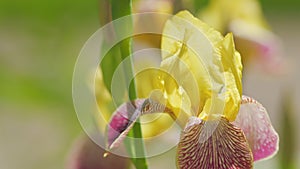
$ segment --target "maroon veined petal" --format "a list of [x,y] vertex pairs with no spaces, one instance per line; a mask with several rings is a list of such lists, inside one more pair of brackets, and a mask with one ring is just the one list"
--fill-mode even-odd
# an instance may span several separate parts
[[122,104],[113,114],[111,119],[107,127],[108,147],[110,149],[112,149],[118,147],[119,145],[124,139],[137,120],[141,115],[154,113],[161,112],[166,112],[170,113],[169,109],[168,109],[162,104],[158,102],[154,101],[150,99],[138,99],[134,101]]
[[241,129],[238,128],[231,123],[225,118],[220,118],[219,120],[209,121],[203,121],[196,117],[192,117],[183,132],[182,132],[180,140],[177,151],[177,164],[180,169],[249,169],[253,168],[253,158],[251,150],[243,133]]
[[270,119],[266,110],[262,105],[255,100],[246,96],[242,96],[242,102],[239,113],[235,121],[234,120],[234,124],[241,128],[245,134],[253,153],[254,159],[256,161],[265,159],[274,156],[277,152],[279,148],[279,138],[277,133],[273,127],[271,123]]

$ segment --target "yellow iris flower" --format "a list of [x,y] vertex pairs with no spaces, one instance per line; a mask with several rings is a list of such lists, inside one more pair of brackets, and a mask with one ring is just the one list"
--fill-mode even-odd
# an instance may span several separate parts
[[[146,74],[139,76],[144,79],[137,79],[139,98],[148,98],[152,89],[159,89],[167,101],[167,103],[172,109],[181,110],[190,115],[197,115],[204,119],[218,115],[224,116],[231,121],[234,120],[239,109],[239,104],[241,100],[242,88],[241,82],[242,70],[240,55],[235,49],[232,34],[223,37],[220,33],[212,29],[207,25],[191,15],[188,11],[184,11],[179,13],[173,18],[166,23],[163,33],[162,42],[162,57],[161,70],[145,71]],[[216,107],[225,109],[216,110]]]
[[[162,37],[162,60],[160,68],[150,68],[140,72],[136,79],[139,99],[121,105],[114,113],[107,127],[107,134],[108,150],[116,149],[138,118],[143,115],[163,112],[169,114],[182,128],[180,139],[177,149],[177,165],[179,169],[190,168],[242,168],[249,169],[253,167],[253,161],[264,159],[275,154],[278,149],[278,136],[271,124],[265,108],[253,99],[242,95],[242,67],[240,54],[235,49],[233,38],[231,32],[224,37],[217,31],[195,17],[187,11],[181,11],[166,22]],[[157,126],[153,126],[152,130],[156,130]]]
[[[239,109],[239,103],[241,99],[242,89],[241,80],[242,72],[242,67],[239,53],[235,50],[233,41],[232,34],[228,34],[225,38],[218,32],[214,30],[207,25],[191,15],[188,11],[184,11],[177,14],[173,19],[166,23],[162,40],[162,49],[166,55],[163,55],[162,68],[165,69],[171,68],[172,69],[169,73],[179,80],[184,78],[185,82],[181,80],[182,88],[186,89],[188,94],[192,95],[191,100],[198,100],[191,94],[196,92],[194,91],[189,91],[189,84],[194,81],[195,81],[198,88],[200,100],[199,105],[193,106],[194,107],[198,107],[196,114],[205,117],[211,115],[219,114],[221,112],[225,117],[231,121],[234,120]],[[224,107],[224,111],[211,110],[211,106],[218,107]],[[186,76],[188,71],[192,76]]]

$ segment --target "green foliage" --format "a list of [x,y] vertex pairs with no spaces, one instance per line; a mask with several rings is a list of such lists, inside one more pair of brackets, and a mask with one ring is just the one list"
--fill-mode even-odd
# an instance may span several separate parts
[[[117,67],[121,62],[123,60],[131,56],[132,52],[132,38],[128,38],[123,40],[111,49],[104,59],[100,66],[105,73],[103,77],[105,83],[109,90],[111,89],[111,85],[112,77]],[[112,19],[115,20],[124,16],[130,15],[131,13],[132,4],[131,0],[124,0],[120,1],[116,0],[111,0]],[[138,139],[134,140],[130,139],[125,140],[125,144],[127,148],[128,153],[132,156],[140,155],[145,156],[144,148],[144,144],[142,139]],[[126,34],[131,33],[133,29],[132,20],[129,22],[124,22],[122,26],[114,25],[115,31],[117,37]],[[141,127],[139,123],[135,123],[133,129],[129,132],[128,136],[135,138],[142,138]],[[132,158],[132,161],[137,169],[147,169],[147,163],[145,158]],[[129,58],[131,62],[126,62],[123,66],[125,77],[133,77],[133,71],[132,73],[133,68],[131,63],[133,58]],[[126,84],[130,83],[130,88],[127,92],[129,93],[129,100],[133,100],[136,99],[136,93],[134,81],[129,82],[129,80]],[[124,78],[125,81],[130,79]]]

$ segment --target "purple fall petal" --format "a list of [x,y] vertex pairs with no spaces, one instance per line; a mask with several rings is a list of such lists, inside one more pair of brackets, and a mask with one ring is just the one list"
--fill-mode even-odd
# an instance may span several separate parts
[[141,114],[140,108],[143,103],[146,99],[139,99],[133,102],[128,102],[123,104],[114,112],[110,121],[107,127],[108,147],[110,149],[115,148],[113,147],[118,147],[121,142],[128,133],[133,126],[133,125]]
[[173,113],[162,104],[153,100],[149,99],[138,99],[134,101],[122,104],[113,114],[111,119],[107,127],[108,147],[108,149],[112,149],[118,147],[119,145],[124,139],[137,120],[141,115],[154,113],[165,112],[171,114]]
[[254,161],[262,160],[271,157],[277,153],[279,146],[279,138],[277,133],[274,129],[272,125],[266,110],[262,105],[255,100],[246,96],[242,96],[242,102],[239,113],[234,123],[237,126],[242,129],[245,134],[252,151],[254,157]]

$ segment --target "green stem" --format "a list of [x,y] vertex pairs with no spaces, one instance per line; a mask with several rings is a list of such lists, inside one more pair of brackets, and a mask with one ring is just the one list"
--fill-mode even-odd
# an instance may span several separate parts
[[[142,140],[142,133],[140,123],[135,123],[133,129],[129,132],[128,136],[130,137],[137,138],[141,138],[141,139],[125,139],[125,144],[127,148],[128,153],[133,157],[132,161],[137,169],[147,169],[147,163],[145,158],[136,158],[137,156],[144,157],[145,157],[144,144],[143,140]],[[130,0],[111,0],[112,14],[112,19],[114,20],[120,18],[124,16],[131,15],[132,11],[132,1]],[[120,42],[120,48],[122,60],[130,56],[130,60],[129,64],[125,64],[124,66],[125,74],[126,72],[126,77],[133,77],[132,56],[132,42],[132,38],[128,38]],[[119,36],[123,34],[121,33],[132,33],[133,29],[132,19],[130,22],[126,22],[122,27],[116,26],[115,27],[116,35]],[[136,90],[134,80],[131,83],[129,90],[129,96],[130,100],[133,100],[137,98],[136,95]],[[127,78],[124,79],[128,80]]]

